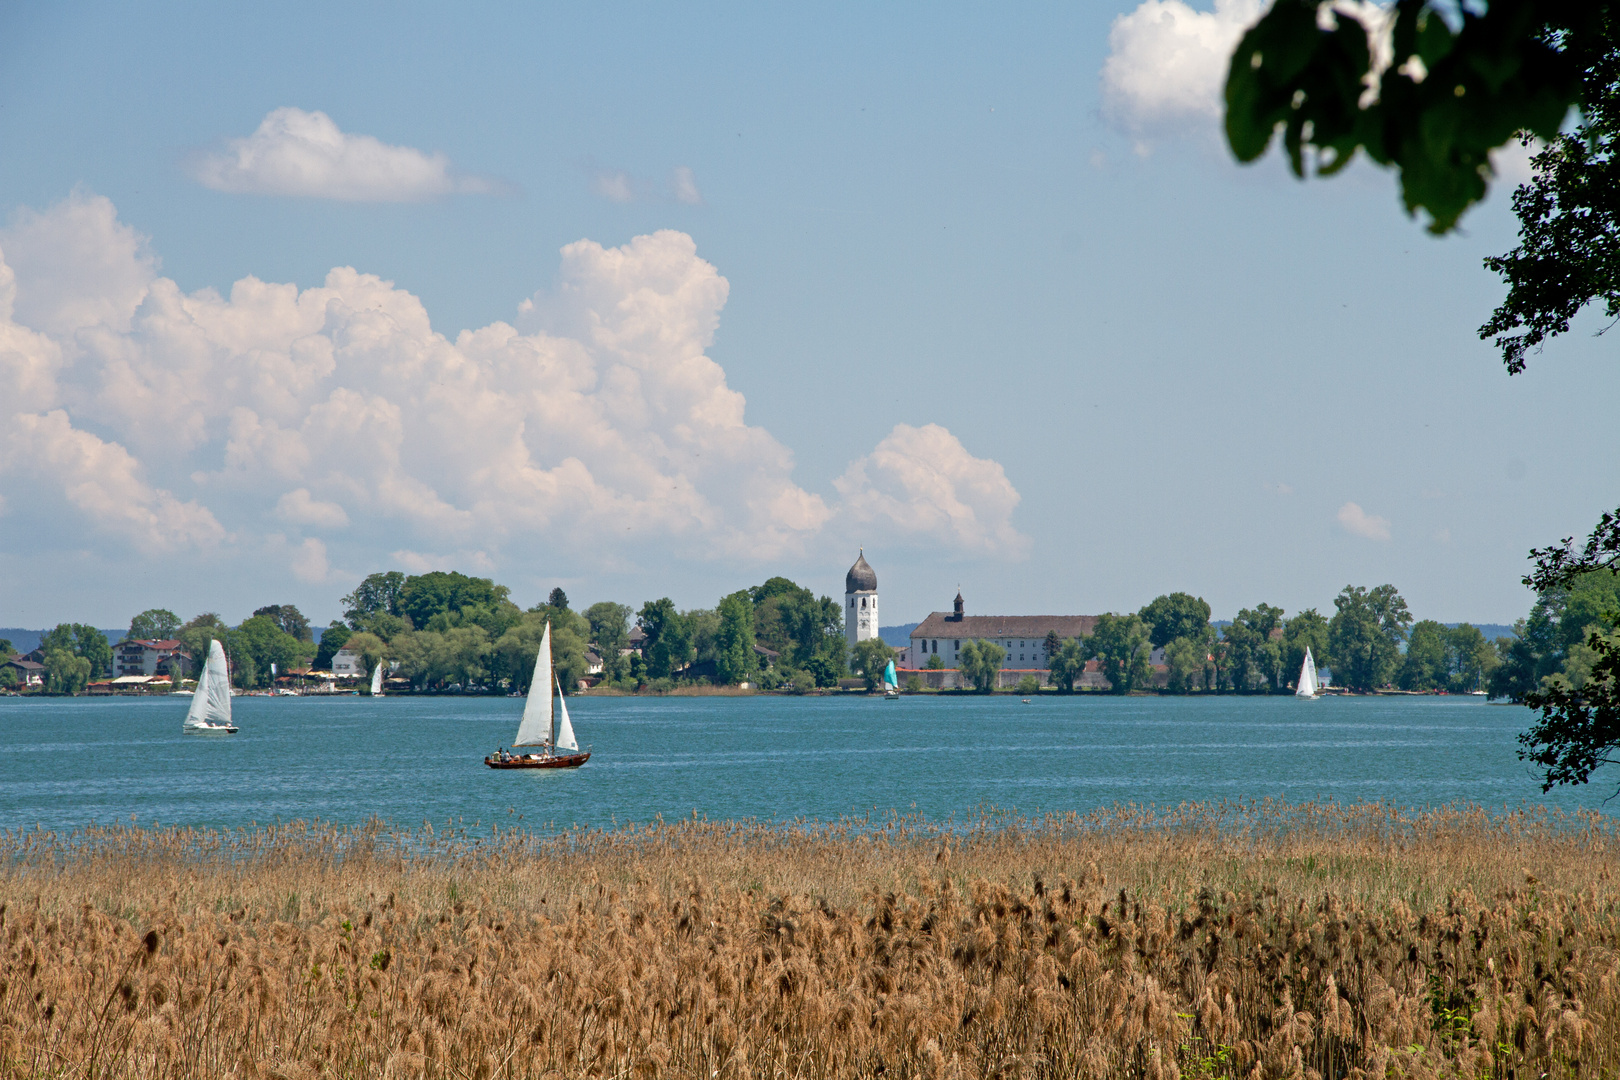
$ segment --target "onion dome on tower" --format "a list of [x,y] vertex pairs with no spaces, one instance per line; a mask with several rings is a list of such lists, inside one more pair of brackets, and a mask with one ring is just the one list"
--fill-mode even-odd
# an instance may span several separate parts
[[875,573],[864,558],[864,548],[846,575],[846,594],[861,592],[871,592],[877,590],[877,581]]
[[845,609],[844,614],[846,637],[850,645],[879,636],[877,580],[875,573],[866,561],[863,550],[846,575]]

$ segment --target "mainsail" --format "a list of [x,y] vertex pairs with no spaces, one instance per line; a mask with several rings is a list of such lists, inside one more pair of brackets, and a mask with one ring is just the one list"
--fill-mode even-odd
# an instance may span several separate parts
[[557,697],[558,713],[555,746],[558,750],[578,751],[578,744],[570,720],[560,682],[557,683]]
[[1297,683],[1296,696],[1305,697],[1316,697],[1319,691],[1319,682],[1315,662],[1308,646]]
[[382,665],[380,661],[374,669],[371,677],[370,692],[371,696],[380,696],[382,693]]
[[885,690],[898,689],[897,674],[892,658],[888,663],[883,674],[883,682]]
[[185,729],[198,729],[229,726],[231,722],[231,706],[228,671],[225,654],[219,639],[212,639],[205,667],[199,678],[184,724]]
[[544,630],[523,715],[513,746],[541,745],[550,738],[552,725],[552,667],[551,628],[548,620]]

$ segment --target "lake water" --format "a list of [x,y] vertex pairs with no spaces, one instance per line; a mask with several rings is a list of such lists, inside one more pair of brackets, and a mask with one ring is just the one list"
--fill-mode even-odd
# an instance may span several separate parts
[[0,699],[0,828],[72,829],[95,821],[220,826],[314,818],[348,824],[376,816],[400,824],[522,820],[529,827],[623,824],[698,814],[710,818],[823,819],[895,810],[940,819],[990,807],[1032,815],[1130,802],[1174,805],[1184,801],[1272,797],[1288,800],[1385,801],[1408,806],[1469,802],[1492,808],[1530,804],[1599,808],[1614,783],[1543,794],[1514,749],[1533,713],[1469,698],[1119,698],[930,698],[576,698],[569,705],[579,737],[595,751],[588,765],[573,771],[491,771],[481,758],[512,739],[522,702],[503,698],[237,698],[232,709],[242,732],[234,736],[183,736],[184,699]]

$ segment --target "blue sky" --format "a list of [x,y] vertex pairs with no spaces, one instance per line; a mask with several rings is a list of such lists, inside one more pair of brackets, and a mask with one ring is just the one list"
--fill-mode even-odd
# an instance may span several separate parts
[[885,622],[918,619],[962,589],[971,611],[1014,613],[1128,611],[1173,588],[1204,595],[1220,617],[1257,602],[1326,609],[1344,584],[1395,583],[1421,618],[1509,622],[1527,608],[1525,549],[1585,529],[1616,500],[1613,343],[1589,317],[1511,380],[1475,333],[1503,292],[1479,260],[1512,246],[1515,229],[1505,187],[1440,240],[1400,212],[1392,176],[1361,165],[1333,181],[1297,183],[1276,156],[1239,168],[1217,141],[1211,72],[1254,5],[1122,1],[1058,6],[530,6],[9,6],[0,17],[0,245],[14,290],[0,354],[12,401],[0,417],[0,556],[14,569],[0,585],[0,624],[119,623],[150,605],[241,618],[261,603],[292,602],[323,623],[360,576],[379,569],[456,569],[495,576],[529,604],[560,583],[578,602],[671,597],[691,607],[780,572],[831,594],[862,543],[881,580]]

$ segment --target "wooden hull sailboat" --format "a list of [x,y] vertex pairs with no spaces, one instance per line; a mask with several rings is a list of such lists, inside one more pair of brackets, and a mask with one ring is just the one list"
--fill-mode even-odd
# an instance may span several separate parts
[[208,658],[198,680],[183,726],[183,732],[190,734],[235,734],[240,729],[231,722],[231,695],[226,657],[219,639],[214,639],[210,642]]
[[[504,748],[483,760],[491,769],[571,769],[583,765],[591,756],[590,750],[579,750],[560,684],[553,670],[551,644],[551,629],[548,621],[544,630],[523,715],[512,747],[539,746],[539,752],[514,754]],[[556,690],[554,711],[552,690]]]

